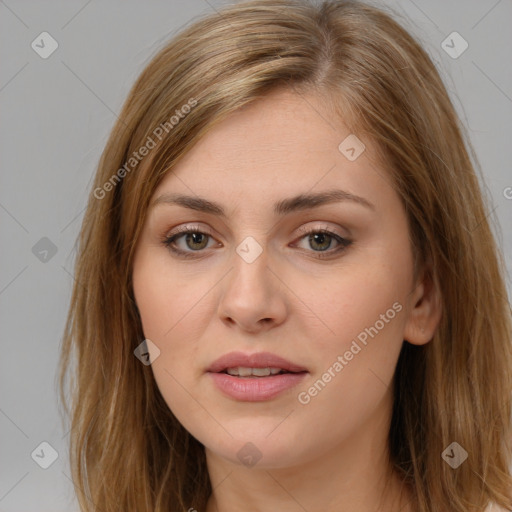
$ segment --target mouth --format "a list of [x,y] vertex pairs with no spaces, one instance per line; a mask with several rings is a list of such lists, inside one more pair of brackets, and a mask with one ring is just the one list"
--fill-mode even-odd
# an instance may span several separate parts
[[273,354],[266,353],[245,354],[238,352],[223,356],[213,363],[207,370],[218,390],[230,398],[240,401],[256,402],[269,400],[294,387],[309,373],[306,368]]
[[271,367],[256,367],[252,368],[246,367],[232,367],[228,368],[218,373],[222,373],[237,377],[246,379],[255,377],[260,378],[279,375],[297,373],[305,373],[305,371],[301,372],[295,372],[286,370],[281,368]]
[[282,373],[294,373],[307,372],[307,369],[280,356],[267,352],[263,352],[248,354],[241,352],[231,352],[220,357],[208,367],[206,371],[212,373],[227,373],[234,376],[245,377],[265,377],[271,375],[276,375]]

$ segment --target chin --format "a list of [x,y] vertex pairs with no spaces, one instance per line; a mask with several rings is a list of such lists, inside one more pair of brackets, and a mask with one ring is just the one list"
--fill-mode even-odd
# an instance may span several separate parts
[[281,435],[277,435],[276,431],[272,432],[279,423],[273,422],[273,427],[269,429],[266,423],[264,427],[260,424],[247,429],[243,437],[233,432],[233,439],[227,433],[222,440],[209,440],[204,444],[207,450],[219,457],[239,466],[244,466],[248,468],[269,469],[287,468],[298,464],[307,457],[300,439],[311,437],[306,435],[298,436],[292,435],[289,429],[281,431]]

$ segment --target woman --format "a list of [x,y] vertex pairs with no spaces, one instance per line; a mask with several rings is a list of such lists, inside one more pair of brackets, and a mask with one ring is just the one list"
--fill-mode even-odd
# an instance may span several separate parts
[[292,510],[413,512],[508,510],[512,508],[510,397],[512,385],[511,327],[502,260],[457,117],[434,64],[408,33],[382,11],[358,2],[330,1],[318,5],[292,0],[263,0],[238,4],[198,21],[174,38],[153,58],[133,87],[103,152],[81,231],[74,290],[64,340],[61,364],[62,401],[72,350],[76,350],[72,401],[71,464],[81,510],[170,511]]

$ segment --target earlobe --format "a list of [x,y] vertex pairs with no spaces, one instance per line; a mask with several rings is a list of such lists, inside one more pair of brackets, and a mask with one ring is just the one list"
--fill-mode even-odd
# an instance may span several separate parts
[[427,267],[418,281],[413,293],[411,293],[408,308],[409,312],[404,331],[403,339],[414,345],[423,345],[431,341],[440,322],[442,311],[441,291],[438,283],[431,271],[430,267]]

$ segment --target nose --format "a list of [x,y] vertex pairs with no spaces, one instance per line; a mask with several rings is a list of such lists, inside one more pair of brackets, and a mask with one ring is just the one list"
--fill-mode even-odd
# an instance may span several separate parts
[[252,333],[268,330],[282,323],[286,317],[287,311],[286,288],[277,276],[278,272],[269,265],[268,252],[265,250],[252,262],[245,261],[238,253],[234,252],[233,259],[233,267],[224,280],[218,307],[218,314],[222,321],[231,327],[237,326],[244,331]]

